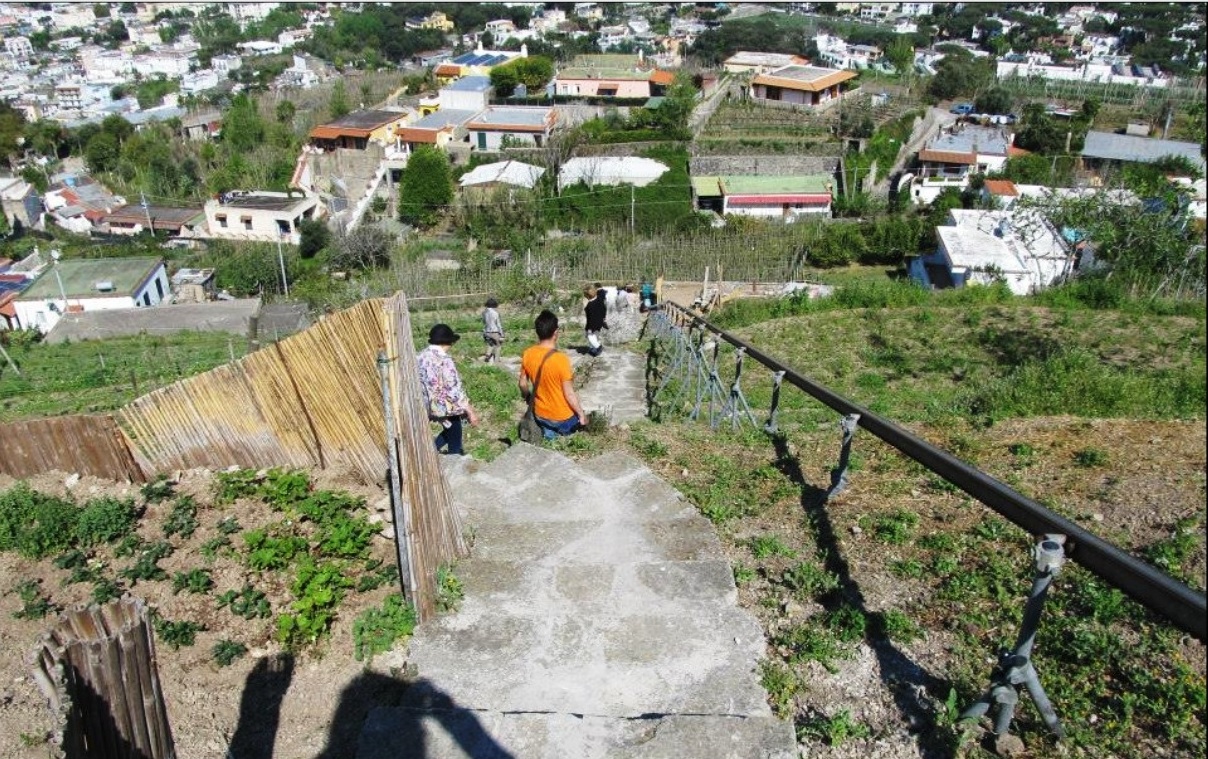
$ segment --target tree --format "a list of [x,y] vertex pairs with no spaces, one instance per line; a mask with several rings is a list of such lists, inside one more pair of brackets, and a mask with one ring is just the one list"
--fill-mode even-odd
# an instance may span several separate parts
[[311,259],[327,246],[331,239],[331,233],[326,224],[316,219],[304,219],[297,224],[300,236],[299,254],[302,259]]
[[909,78],[914,70],[915,50],[910,41],[903,36],[899,36],[885,49],[885,57],[903,77]]
[[13,108],[8,102],[0,103],[0,158],[11,165],[11,157],[17,153],[24,140],[25,120],[23,113]]
[[245,94],[241,93],[232,102],[231,106],[224,115],[222,121],[222,141],[229,143],[234,150],[241,152],[249,152],[262,143],[265,135],[265,126],[255,103]]
[[426,145],[417,148],[402,171],[399,186],[399,217],[403,222],[418,226],[432,226],[453,200],[453,187],[448,158],[442,151]]
[[936,98],[944,100],[962,96],[970,96],[988,85],[994,80],[995,72],[988,58],[976,59],[962,48],[951,46],[941,46],[949,50],[936,66],[936,74],[932,79],[927,90]]
[[1093,249],[1095,260],[1109,267],[1108,276],[1121,280],[1133,294],[1151,297],[1192,297],[1203,299],[1205,290],[1205,250],[1202,236],[1170,212],[1179,206],[1172,192],[1162,210],[1155,211],[1153,205],[1132,200],[1119,192],[1125,187],[1114,180],[1100,191],[1034,198],[1021,198],[1016,208],[1034,208],[1056,227],[1077,230]]
[[110,9],[108,4],[101,3],[93,4],[93,12],[95,17],[99,19],[102,18],[110,18]]
[[390,234],[378,226],[362,223],[349,232],[342,231],[337,234],[329,265],[335,269],[347,269],[364,270],[389,265],[394,241]]
[[329,104],[330,118],[334,120],[348,114],[351,110],[349,103],[345,86],[342,80],[338,80],[333,87]]
[[1006,114],[1011,111],[1013,100],[1011,94],[1006,90],[1000,87],[993,87],[982,92],[975,100],[975,110],[980,113],[989,114]]
[[553,76],[554,71],[552,61],[543,57],[531,56],[526,58],[518,58],[504,65],[493,68],[491,72],[491,82],[500,97],[510,97],[518,84],[524,84],[529,93],[542,91]]
[[291,100],[282,100],[277,105],[275,109],[275,115],[278,122],[282,124],[292,124],[296,114],[296,106]]
[[1025,106],[1022,125],[1016,134],[1015,144],[1025,149],[1050,155],[1064,151],[1066,134],[1054,117],[1045,112],[1044,104],[1033,103]]
[[120,153],[120,148],[117,138],[110,132],[102,131],[90,139],[85,150],[85,161],[91,172],[105,172],[116,168]]

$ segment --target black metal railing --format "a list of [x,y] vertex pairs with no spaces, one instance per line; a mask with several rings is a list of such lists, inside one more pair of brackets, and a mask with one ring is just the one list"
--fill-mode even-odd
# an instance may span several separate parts
[[1205,643],[1208,636],[1208,616],[1205,596],[1009,487],[1002,482],[813,381],[754,346],[711,324],[701,316],[673,302],[659,304],[657,317],[667,318],[677,326],[704,330],[737,349],[739,357],[746,356],[779,375],[777,384],[786,383],[799,389],[831,409],[850,418],[857,414],[859,426],[992,509],[1006,519],[1035,536],[1064,535],[1068,557],[1144,606],[1168,619],[1173,625]]

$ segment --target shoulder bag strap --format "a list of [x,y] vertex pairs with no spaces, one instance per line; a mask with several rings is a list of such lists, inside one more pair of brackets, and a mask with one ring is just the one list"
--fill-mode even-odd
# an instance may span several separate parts
[[542,360],[532,387],[528,401],[528,405],[530,412],[534,407],[538,388],[544,364],[555,351],[556,353],[556,348],[551,348]]

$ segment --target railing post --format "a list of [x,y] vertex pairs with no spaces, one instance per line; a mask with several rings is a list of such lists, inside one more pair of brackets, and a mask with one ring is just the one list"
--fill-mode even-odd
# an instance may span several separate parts
[[782,383],[786,373],[783,369],[773,373],[773,389],[768,419],[764,426],[764,430],[769,434],[776,434],[778,430],[777,415]]
[[994,734],[1001,737],[1007,734],[1019,699],[1017,685],[1024,685],[1050,731],[1058,738],[1064,738],[1065,734],[1053,707],[1045,692],[1030,658],[1048,589],[1064,563],[1064,535],[1046,534],[1038,540],[1033,552],[1035,567],[1032,589],[1026,604],[1018,638],[1014,650],[1000,652],[998,662],[992,673],[990,686],[980,699],[962,713],[961,719],[976,720],[983,716],[993,707],[997,709],[994,721]]
[[838,464],[832,472],[831,485],[826,494],[828,500],[846,489],[848,482],[848,472],[852,443],[859,424],[860,414],[854,413],[845,416],[840,423],[843,434],[841,450]]

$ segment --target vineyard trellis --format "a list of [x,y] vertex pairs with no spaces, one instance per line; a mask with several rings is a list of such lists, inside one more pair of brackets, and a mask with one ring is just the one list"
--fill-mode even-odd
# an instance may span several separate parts
[[1094,97],[1104,103],[1127,105],[1140,109],[1153,102],[1167,100],[1182,105],[1191,105],[1205,100],[1205,79],[1174,79],[1168,87],[1145,87],[1132,84],[1088,81],[1053,80],[1036,77],[1009,76],[1000,78],[997,84],[1016,97],[1044,99],[1081,100]]

